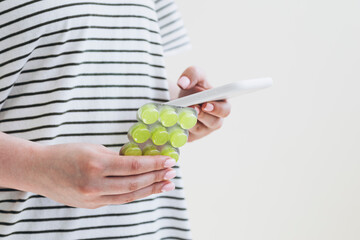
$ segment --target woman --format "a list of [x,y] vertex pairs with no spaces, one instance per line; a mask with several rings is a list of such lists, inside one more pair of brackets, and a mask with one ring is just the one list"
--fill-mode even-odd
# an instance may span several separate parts
[[[174,160],[164,156],[152,156],[126,157],[118,155],[120,147],[127,141],[126,132],[136,119],[135,113],[140,106],[151,101],[165,102],[170,99],[165,73],[163,56],[188,47],[188,39],[173,0],[142,0],[130,1],[120,0],[94,1],[69,0],[59,1],[16,1],[6,0],[0,2],[0,187],[0,238],[8,239],[190,239],[190,235],[181,178]],[[230,107],[226,101],[194,106],[199,113],[199,122],[190,132],[189,141],[199,139],[221,126],[223,117],[229,115]],[[210,88],[208,82],[196,68],[190,66],[179,79],[180,96]]]

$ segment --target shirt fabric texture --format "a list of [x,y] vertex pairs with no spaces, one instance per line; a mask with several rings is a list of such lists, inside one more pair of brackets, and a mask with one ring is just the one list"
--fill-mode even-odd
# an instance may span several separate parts
[[[189,41],[177,8],[173,0],[106,0],[99,1],[65,0],[60,1],[42,0],[2,0],[0,4],[0,131],[21,138],[47,145],[80,142],[100,144],[118,152],[121,146],[128,141],[126,135],[129,128],[136,120],[136,111],[142,105],[150,101],[165,102],[169,100],[168,84],[164,67],[164,55],[174,53],[189,46]],[[22,240],[27,239],[48,240],[95,239],[187,239],[191,238],[180,170],[177,164],[177,177],[173,180],[177,188],[172,192],[155,195],[126,204],[106,206],[96,209],[86,209],[69,207],[37,194],[10,189],[0,189],[0,239]]]

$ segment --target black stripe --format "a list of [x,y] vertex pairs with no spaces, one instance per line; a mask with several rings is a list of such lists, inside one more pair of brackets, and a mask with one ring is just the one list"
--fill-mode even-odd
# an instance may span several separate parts
[[104,144],[102,145],[108,148],[115,147],[121,147],[125,144]]
[[164,48],[167,44],[168,45],[174,42],[179,41],[179,40],[187,37],[187,36],[188,35],[185,34],[181,35],[171,40],[164,43],[163,44]]
[[146,97],[140,97],[142,96],[136,97],[128,96],[126,97],[77,97],[64,100],[54,100],[52,101],[35,104],[24,105],[20,105],[4,108],[1,109],[2,112],[16,109],[27,108],[38,107],[53,104],[60,103],[64,103],[74,101],[93,100],[140,100],[144,100],[143,99],[161,102],[165,102],[169,100],[165,99],[161,99]]
[[170,239],[179,240],[190,240],[192,239],[179,238],[181,237],[168,236],[170,237],[166,237],[159,239],[162,240],[166,240]]
[[27,70],[23,70],[20,74],[29,73],[40,71],[51,70],[53,69],[66,67],[73,66],[77,66],[91,64],[126,64],[133,65],[131,64],[138,65],[147,65],[156,68],[164,68],[164,66],[151,64],[147,62],[139,62],[135,61],[131,62],[121,61],[83,61],[85,62],[71,63],[61,64],[49,67],[36,68]]
[[[158,196],[154,198],[148,198],[137,200],[127,203],[124,204],[127,205],[128,205],[140,203],[152,201],[162,198],[175,200],[179,200],[181,201],[186,199],[182,198],[175,197],[171,196],[161,195],[159,196]],[[185,208],[184,209],[185,211]]]
[[80,85],[78,86],[71,87],[65,88],[66,87],[60,88],[58,88],[45,91],[31,92],[13,95],[8,96],[7,99],[17,98],[19,97],[30,96],[46,94],[61,91],[65,91],[84,88],[86,89],[89,88],[144,88],[156,90],[161,91],[167,91],[167,89],[165,88],[152,87],[145,85]]
[[[47,210],[58,209],[62,209],[73,208],[73,207],[62,205],[64,206],[49,206],[35,207],[31,207],[25,208],[21,210],[17,211],[11,210],[1,210],[0,208],[0,213],[7,214],[18,214],[25,211],[34,210]],[[18,190],[13,190],[16,191]]]
[[25,6],[41,1],[42,0],[34,0],[36,1],[32,1],[19,5],[16,6],[8,9],[1,12],[0,11],[0,15],[10,12],[16,9],[19,9]]
[[[64,209],[75,208],[73,207],[68,206],[64,205],[60,205],[62,206],[50,206],[32,207],[28,207],[18,211],[10,210],[0,210],[0,213],[7,214],[17,214],[21,213],[25,211],[36,210],[49,210],[60,209]],[[187,208],[182,208],[170,206],[163,206],[158,208],[159,209],[170,209],[174,210],[185,211],[186,209]],[[132,215],[127,213],[122,213],[120,214],[127,215]],[[147,209],[146,211],[148,211]]]
[[[8,73],[4,75],[0,76],[0,80],[7,77],[14,75],[20,72],[21,72],[21,71],[25,66],[25,64],[22,68],[12,72]],[[0,89],[0,91],[4,90],[5,89],[11,88],[12,86],[11,84],[10,86]]]
[[[27,15],[21,17],[13,20],[4,24],[0,25],[0,28],[8,26],[15,23],[40,14],[49,12],[63,8],[71,7],[75,6],[86,5],[93,5],[112,6],[132,6],[148,8],[148,9],[153,10],[151,7],[145,5],[139,4],[119,4],[103,3],[85,2],[81,2],[83,3],[78,3],[66,4],[55,7],[50,8],[46,9]],[[0,14],[1,16],[1,12]]]
[[[99,50],[93,50],[75,51],[71,51],[65,52],[58,54],[54,54],[43,56],[33,57],[27,60],[27,62],[33,61],[36,60],[40,60],[44,59],[57,57],[65,55],[78,54],[90,52],[105,53],[144,53],[148,54],[152,56],[162,57],[163,56],[162,54],[152,53],[147,51],[141,50],[110,50],[103,49]],[[26,58],[32,54],[34,52],[30,52],[30,53],[14,58],[0,64],[0,67],[2,67],[13,62]]]
[[163,16],[159,18],[158,19],[159,22],[163,21],[164,19],[170,17],[172,15],[177,13],[177,11],[175,10],[171,12],[170,12]]
[[[129,224],[107,225],[95,226],[76,228],[70,229],[56,229],[48,230],[28,231],[21,231],[13,232],[6,234],[0,234],[1,237],[6,237],[11,235],[26,234],[36,234],[62,232],[71,232],[87,230],[100,229],[114,228],[129,227],[141,225],[146,224],[154,223],[159,220],[164,219],[169,219],[174,217],[161,217],[159,218],[154,220],[141,222],[137,223]],[[167,227],[169,228],[173,228],[180,231],[189,231],[191,230],[175,227]],[[184,220],[187,221],[187,219]],[[176,220],[178,219],[173,219]],[[181,221],[183,220],[178,220]]]
[[[127,203],[127,204],[144,202],[149,201],[151,201],[164,198],[166,199],[179,200],[185,200],[185,198],[180,197],[168,196],[160,195],[162,196],[157,196],[154,198],[143,199],[132,201],[134,202]],[[4,199],[0,201],[0,203],[8,203],[21,202],[25,202],[31,199],[36,198],[46,198],[46,197],[39,195],[32,195],[27,198],[23,199]],[[9,189],[15,191],[20,192],[22,191],[20,191],[15,189]],[[6,189],[4,190],[10,190],[8,189]],[[177,178],[176,176],[175,179]]]
[[[59,221],[71,221],[83,219],[106,218],[104,217],[118,217],[132,215],[154,212],[160,209],[158,208],[155,209],[138,212],[134,212],[123,214],[122,213],[116,214],[118,213],[108,214],[90,215],[74,217],[68,217],[48,218],[44,218],[26,219],[22,219],[15,222],[10,222],[12,223],[6,222],[0,222],[0,225],[11,226],[24,222],[38,222]],[[173,217],[165,217],[167,218],[182,221],[188,221],[188,219]],[[138,224],[134,224],[134,226],[136,225],[140,225]]]
[[80,38],[76,39],[69,39],[65,41],[61,42],[58,42],[47,44],[37,46],[36,49],[40,48],[44,48],[58,45],[62,45],[66,43],[72,42],[91,41],[144,41],[154,45],[162,45],[158,42],[153,42],[146,39],[130,38]]
[[80,14],[78,15],[74,15],[68,16],[61,18],[56,19],[39,24],[36,25],[7,35],[0,39],[0,42],[15,36],[29,31],[44,26],[54,23],[59,22],[66,20],[78,18],[87,17],[95,17],[114,18],[134,18],[145,19],[156,23],[157,21],[153,19],[144,16],[138,15],[117,15],[97,14]]
[[[36,127],[31,128],[14,130],[10,131],[3,131],[4,133],[9,134],[22,133],[36,130],[48,128],[57,128],[64,125],[72,125],[95,124],[109,124],[128,123],[134,123],[138,121],[136,120],[120,120],[116,121],[87,121],[69,122],[64,122],[60,124],[48,125],[44,125]],[[1,200],[0,202],[1,204]]]
[[[44,196],[38,195],[32,195],[25,199],[8,199],[0,200],[0,203],[10,203],[21,202],[25,202],[31,199],[36,198],[45,198]],[[0,223],[1,225],[1,221]]]
[[181,18],[178,18],[174,20],[163,25],[159,25],[159,28],[162,30],[167,27],[171,25],[180,21],[181,21]]
[[54,81],[66,78],[76,78],[82,76],[143,76],[161,80],[166,80],[166,78],[164,77],[159,76],[155,76],[143,73],[79,73],[81,74],[71,75],[64,75],[56,77],[44,79],[36,80],[31,80],[24,82],[19,82],[3,88],[1,89],[0,90],[1,91],[3,91],[7,89],[12,87],[14,84],[14,86],[18,86],[36,83],[40,83]]
[[170,51],[174,49],[180,48],[186,45],[189,45],[189,42],[187,41],[183,43],[172,47],[170,48],[164,49],[165,53],[167,51]]
[[184,29],[184,27],[182,26],[179,27],[174,29],[166,33],[162,34],[162,37],[165,37],[169,35]]
[[174,5],[174,3],[172,0],[171,2],[157,9],[156,12],[159,13],[163,10],[167,8],[172,5]]
[[46,117],[53,116],[61,115],[69,113],[78,112],[108,112],[127,111],[136,111],[139,109],[135,108],[118,108],[114,109],[72,109],[62,112],[55,112],[38,115],[25,117],[13,118],[4,119],[0,119],[0,123],[6,122],[10,122],[21,121],[29,120]]
[[[39,45],[37,48],[43,47],[47,47],[52,46],[59,45],[70,42],[83,41],[143,41],[147,42],[151,44],[160,45],[160,43],[156,42],[152,42],[145,39],[126,38],[110,38],[112,39],[104,38],[82,38],[80,39],[72,39],[64,42],[60,42],[42,45]],[[22,71],[22,70],[24,66],[22,68],[6,74],[0,76],[0,79],[2,79],[16,74]]]
[[[36,38],[21,43],[4,49],[0,51],[0,54],[14,49],[20,47],[24,46],[33,42],[35,42],[44,37],[46,37],[62,33],[67,33],[71,31],[77,30],[90,29],[129,29],[144,30],[148,31],[152,33],[159,34],[159,32],[142,27],[116,27],[98,26],[77,26],[79,27],[68,28],[70,29],[65,29],[47,33],[40,36]],[[37,49],[38,47],[34,48]],[[38,46],[43,46],[41,45],[40,45]],[[30,55],[28,54],[27,54],[25,55]]]
[[[6,100],[6,97],[1,101],[0,102],[0,107],[2,103],[3,104]],[[0,110],[1,110],[1,109],[0,108]]]
[[31,51],[30,53],[23,55],[20,56],[9,60],[0,64],[0,67],[2,67],[13,62],[20,60],[29,56],[33,53]]
[[0,188],[0,192],[16,192],[20,190],[5,188]]
[[77,133],[59,134],[52,137],[46,137],[30,139],[28,140],[31,141],[36,142],[40,141],[53,140],[57,138],[64,137],[74,137],[91,136],[104,136],[121,135],[127,135],[127,132],[107,132],[103,133]]
[[102,240],[115,239],[132,238],[148,235],[156,234],[158,232],[162,230],[166,230],[169,229],[183,231],[189,232],[190,230],[191,229],[186,229],[175,227],[163,227],[156,230],[157,231],[143,233],[134,235],[119,236],[113,237],[109,237],[91,238],[83,238],[78,240]]
[[79,54],[84,53],[90,52],[101,53],[145,53],[150,55],[159,57],[163,57],[163,55],[161,54],[153,53],[143,50],[117,50],[99,49],[98,50],[92,49],[88,49],[90,50],[77,51],[73,51],[63,52],[59,54],[55,54],[43,56],[33,57],[28,60],[28,62],[36,60],[41,60],[49,58],[53,58],[65,55]]

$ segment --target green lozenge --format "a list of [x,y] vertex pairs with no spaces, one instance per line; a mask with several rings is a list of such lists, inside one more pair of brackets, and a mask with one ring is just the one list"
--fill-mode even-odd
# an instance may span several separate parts
[[148,125],[146,125],[142,123],[137,123],[133,125],[128,132],[130,140],[131,139],[137,143],[142,143],[147,141],[150,137],[150,132],[147,126]]
[[170,127],[174,125],[178,122],[178,115],[175,108],[170,106],[163,106],[161,107],[160,108],[160,120],[161,124],[165,127]]
[[178,149],[172,147],[168,145],[166,145],[162,147],[161,154],[162,155],[168,156],[176,160],[177,162],[179,159],[179,153]]
[[178,126],[175,126],[168,130],[169,134],[169,139],[170,143],[173,147],[177,148],[181,147],[185,145],[188,139],[188,131],[183,129]]
[[138,118],[146,124],[152,124],[156,122],[159,118],[159,114],[158,109],[156,105],[152,103],[148,103],[139,108],[138,113]]
[[120,155],[129,156],[140,156],[142,155],[142,151],[139,146],[135,143],[130,142],[124,145],[123,146],[120,151]]
[[166,129],[166,128],[159,124],[155,124],[157,125],[151,126],[151,136],[152,142],[156,145],[162,145],[166,143],[169,139],[169,134]]
[[159,150],[153,145],[152,144],[145,146],[143,149],[143,155],[152,156],[157,155],[161,155]]
[[184,129],[190,129],[196,125],[197,121],[196,111],[194,109],[184,108],[182,109],[180,109],[178,113],[179,118],[178,122],[180,126]]

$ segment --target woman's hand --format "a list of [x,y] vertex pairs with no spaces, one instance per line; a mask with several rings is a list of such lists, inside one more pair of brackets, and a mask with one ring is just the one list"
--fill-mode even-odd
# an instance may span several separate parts
[[121,156],[101,145],[77,143],[72,144],[64,144],[48,146],[42,146],[38,158],[32,158],[31,168],[27,175],[28,185],[31,191],[45,196],[58,202],[71,206],[85,208],[96,208],[111,204],[121,204],[133,201],[154,194],[172,190],[176,187],[168,180],[175,177],[176,173],[171,167],[176,164],[175,160],[165,156]]
[[[193,128],[189,130],[189,142],[199,139],[205,136],[218,129],[222,126],[224,118],[230,114],[231,108],[230,104],[225,100],[221,101],[217,101],[205,103],[198,105],[192,106],[197,110],[198,114],[198,122]],[[186,69],[183,73],[179,79],[177,83],[181,90],[178,97],[181,97],[212,88],[205,76],[198,68],[192,66]]]

